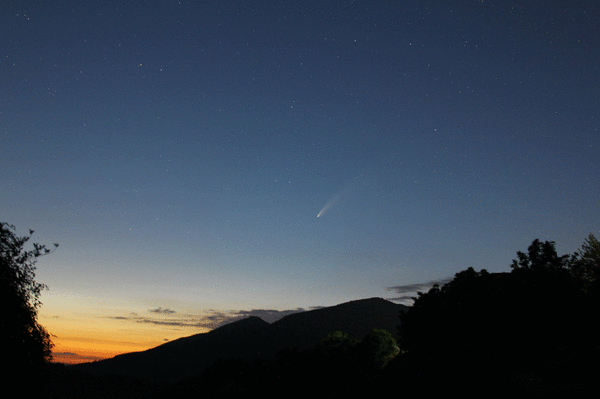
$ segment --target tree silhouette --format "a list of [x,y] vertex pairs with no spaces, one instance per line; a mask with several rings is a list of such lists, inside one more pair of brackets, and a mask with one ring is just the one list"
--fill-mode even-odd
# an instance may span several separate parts
[[379,329],[372,329],[360,343],[356,345],[357,358],[362,365],[368,369],[380,371],[396,356],[401,352],[393,336],[387,330]]
[[577,259],[571,264],[571,270],[577,281],[586,293],[598,295],[600,271],[600,243],[593,234],[589,234],[577,255]]
[[530,270],[551,269],[555,270],[568,268],[572,262],[576,259],[577,255],[566,255],[558,256],[555,246],[555,242],[551,241],[542,242],[536,238],[528,248],[528,252],[524,253],[520,251],[517,252],[518,259],[514,259],[511,266],[513,270]]
[[6,223],[0,223],[0,296],[3,306],[3,314],[0,320],[0,336],[6,352],[7,367],[3,373],[8,378],[20,377],[24,375],[30,377],[40,373],[43,367],[51,358],[51,349],[53,345],[47,331],[37,322],[37,311],[41,303],[39,298],[42,291],[48,287],[35,281],[35,264],[38,257],[52,251],[43,245],[33,243],[33,249],[27,251],[24,246],[30,239],[34,231],[30,230],[29,236],[19,237],[14,233],[15,227]]
[[[469,387],[474,392],[488,386],[501,386],[525,394],[550,394],[553,388],[562,389],[573,382],[564,380],[568,370],[580,370],[581,362],[575,360],[587,353],[597,353],[598,339],[590,330],[591,321],[596,319],[569,269],[578,257],[574,255],[557,255],[554,242],[534,240],[526,252],[518,252],[510,273],[490,273],[484,270],[478,272],[471,268],[457,273],[453,280],[441,287],[433,287],[427,294],[419,293],[414,304],[401,318],[400,332],[401,346],[406,352],[415,378],[421,380],[420,387],[427,387],[435,383],[458,389]],[[544,382],[536,385],[535,380]]]
[[344,354],[346,357],[354,347],[358,344],[359,340],[352,338],[346,333],[342,331],[336,330],[329,333],[320,343],[320,347],[325,353],[339,355]]

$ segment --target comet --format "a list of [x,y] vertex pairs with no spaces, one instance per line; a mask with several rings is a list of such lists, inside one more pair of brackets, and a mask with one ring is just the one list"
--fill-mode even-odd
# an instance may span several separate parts
[[356,193],[360,188],[360,184],[364,185],[361,178],[364,174],[361,174],[348,183],[335,195],[326,203],[317,215],[317,218],[323,217],[333,206],[341,202],[345,202],[348,198],[356,194]]
[[317,215],[317,218],[321,217],[328,209],[330,207],[330,203],[329,203],[325,205]]
[[317,218],[321,217],[336,203],[337,203],[341,195],[341,193],[335,196],[325,204],[325,205],[320,211],[317,215]]

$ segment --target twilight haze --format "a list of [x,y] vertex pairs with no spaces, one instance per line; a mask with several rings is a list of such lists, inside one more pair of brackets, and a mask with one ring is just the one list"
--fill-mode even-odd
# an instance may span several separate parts
[[40,321],[52,334],[58,361],[78,361],[149,348],[173,339],[206,331],[232,319],[256,314],[270,321],[294,311],[370,297],[401,298],[467,268],[508,271],[511,260],[535,239],[556,241],[559,254],[576,251],[590,232],[599,235],[600,166],[600,6],[597,1],[276,1],[166,1],[146,2],[65,0],[61,1],[11,1],[0,4],[0,186],[0,221],[16,225],[19,235],[35,229],[32,242],[61,244],[54,253],[38,260],[37,280],[50,286],[43,294]]

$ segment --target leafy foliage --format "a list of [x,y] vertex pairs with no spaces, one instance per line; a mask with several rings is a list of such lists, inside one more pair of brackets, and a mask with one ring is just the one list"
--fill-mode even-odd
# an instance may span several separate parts
[[334,353],[346,353],[350,351],[358,344],[359,340],[352,338],[346,333],[342,331],[337,330],[331,332],[321,341],[320,346],[325,352]]
[[388,331],[381,329],[374,329],[356,346],[357,356],[360,363],[364,365],[367,369],[376,370],[381,370],[394,358],[401,352],[394,337]]
[[542,242],[536,238],[528,248],[528,252],[524,253],[520,251],[517,252],[518,259],[514,259],[511,266],[513,270],[517,270],[521,269],[528,270],[554,269],[555,270],[567,268],[572,263],[576,257],[575,255],[566,255],[558,256],[555,246],[555,242],[551,241]]
[[264,359],[244,360],[232,358],[218,361],[202,374],[164,390],[156,395],[156,398],[174,398],[201,397],[236,398],[243,396],[277,397],[291,393],[293,397],[311,396],[334,398],[360,398],[374,396],[383,397],[374,390],[374,384],[386,363],[396,356],[399,352],[395,339],[387,330],[373,329],[361,340],[352,337],[348,334],[338,330],[330,332],[317,346],[305,350],[289,349],[280,350],[274,358]]
[[[569,370],[577,369],[579,363],[573,360],[586,353],[597,353],[599,343],[593,327],[598,309],[592,305],[571,271],[580,259],[579,254],[558,256],[554,242],[534,240],[526,252],[517,252],[517,259],[513,260],[511,273],[489,273],[485,269],[478,272],[471,268],[457,273],[453,280],[441,287],[435,285],[428,293],[419,293],[412,308],[401,316],[400,334],[402,347],[410,360],[411,369],[425,387],[434,382],[448,386],[459,381],[464,384],[467,375],[474,391],[493,385],[507,387],[517,385],[528,393],[550,393],[550,386],[556,388]],[[529,385],[533,375],[543,384],[537,386]],[[559,368],[562,372],[559,378],[554,374]]]
[[11,363],[10,372],[16,374],[38,372],[43,365],[51,359],[52,342],[48,333],[37,321],[37,311],[40,305],[40,293],[48,287],[35,281],[35,265],[38,257],[49,253],[52,251],[41,244],[33,244],[33,249],[26,251],[25,246],[34,232],[30,230],[29,236],[19,237],[14,233],[15,227],[6,223],[0,223],[0,293],[5,312],[0,320],[0,333]]
[[593,234],[589,234],[577,255],[577,259],[571,264],[571,270],[578,283],[586,293],[589,293],[593,295],[600,295],[600,287],[598,286],[600,281],[600,243]]

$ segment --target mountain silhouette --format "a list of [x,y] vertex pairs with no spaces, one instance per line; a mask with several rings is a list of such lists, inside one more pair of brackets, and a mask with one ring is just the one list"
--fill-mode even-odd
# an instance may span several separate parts
[[271,324],[253,316],[222,326],[212,331],[178,339],[145,351],[124,354],[100,361],[72,366],[74,369],[100,375],[113,374],[164,382],[178,382],[201,373],[219,359],[237,358],[247,360],[272,357],[284,348],[303,350],[316,346],[330,331],[340,330],[357,339],[362,339],[373,329],[384,329],[396,336],[400,313],[408,310],[406,306],[393,303],[379,297],[353,301],[334,306],[289,315]]

